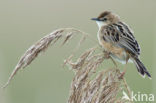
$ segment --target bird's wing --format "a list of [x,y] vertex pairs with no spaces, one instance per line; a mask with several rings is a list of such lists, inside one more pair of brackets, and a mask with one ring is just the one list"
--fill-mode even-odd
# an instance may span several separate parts
[[120,23],[110,25],[105,27],[104,31],[103,29],[104,34],[103,39],[105,39],[105,41],[109,42],[114,44],[115,46],[120,47],[125,49],[134,56],[136,56],[140,55],[140,48],[136,40],[135,41],[135,37],[134,37],[132,32],[129,27],[125,24],[121,22],[118,22]]

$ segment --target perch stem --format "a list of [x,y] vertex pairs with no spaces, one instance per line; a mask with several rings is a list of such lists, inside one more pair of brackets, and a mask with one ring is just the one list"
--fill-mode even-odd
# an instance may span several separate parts
[[[128,93],[128,95],[131,99],[131,93],[130,88],[129,88],[125,78],[123,78],[123,82],[126,89]],[[131,102],[133,103],[132,100]]]

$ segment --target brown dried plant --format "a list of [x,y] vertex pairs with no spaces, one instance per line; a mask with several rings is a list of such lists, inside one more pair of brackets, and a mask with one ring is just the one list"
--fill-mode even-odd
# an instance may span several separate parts
[[[119,95],[125,90],[126,90],[129,98],[131,98],[130,91],[125,79],[119,79],[120,71],[116,66],[111,68],[107,69],[106,68],[101,71],[98,70],[100,64],[101,65],[105,59],[108,59],[108,56],[105,55],[105,52],[101,51],[103,52],[96,54],[95,52],[98,48],[91,48],[83,53],[77,60],[76,62],[72,62],[71,58],[75,55],[73,53],[69,58],[65,60],[64,64],[69,66],[75,73],[75,75],[71,84],[70,93],[68,101],[68,103],[126,103],[131,103],[131,101],[123,98]],[[21,58],[17,64],[15,68],[11,74],[7,82],[2,88],[3,88],[7,87],[16,74],[20,69],[24,68],[30,64],[38,55],[40,53],[48,48],[50,44],[53,44],[57,42],[60,38],[64,37],[64,39],[62,45],[63,45],[71,39],[74,35],[78,34],[82,34],[82,39],[79,41],[78,46],[86,39],[86,37],[95,41],[95,40],[91,38],[88,34],[77,29],[71,28],[63,28],[55,31],[44,37],[37,42],[29,48]],[[114,60],[113,63],[115,64]]]
[[75,71],[75,75],[72,82],[70,92],[68,103],[126,103],[131,103],[132,101],[124,99],[119,96],[118,95],[123,92],[121,91],[127,90],[128,95],[127,96],[131,97],[129,88],[124,78],[123,80],[119,78],[120,74],[120,70],[115,67],[114,67],[107,69],[103,69],[102,71],[98,72],[97,71],[98,68],[102,63],[105,59],[109,59],[103,53],[101,54],[96,54],[94,53],[96,49],[94,48],[92,48],[82,54],[75,63],[71,61],[71,55],[66,61],[65,59],[65,64],[66,64]]

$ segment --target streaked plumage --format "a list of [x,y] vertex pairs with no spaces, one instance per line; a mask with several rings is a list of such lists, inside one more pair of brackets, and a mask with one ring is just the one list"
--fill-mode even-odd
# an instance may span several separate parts
[[133,61],[136,66],[139,73],[144,76],[145,74],[149,77],[151,77],[147,70],[143,64],[139,59],[140,51],[140,47],[133,34],[132,30],[126,24],[122,22],[118,16],[108,11],[106,11],[101,14],[100,14],[98,18],[94,18],[91,20],[96,20],[97,23],[99,27],[98,35],[98,39],[100,44],[106,51],[110,53],[110,56],[117,60],[118,61],[124,63],[124,64],[129,61]]

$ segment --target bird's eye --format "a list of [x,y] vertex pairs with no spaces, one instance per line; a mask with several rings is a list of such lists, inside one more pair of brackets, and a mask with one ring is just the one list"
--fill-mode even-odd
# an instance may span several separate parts
[[103,18],[103,21],[107,21],[107,18]]

